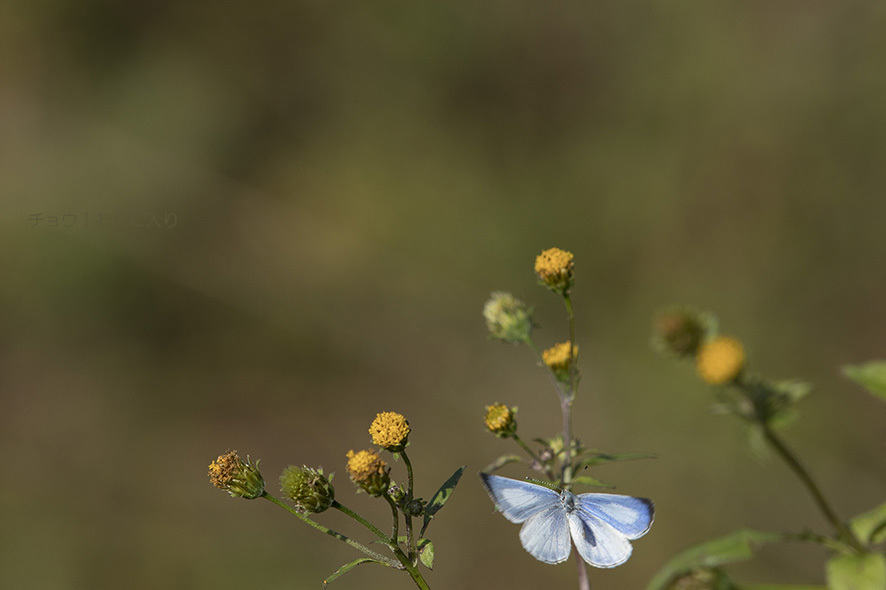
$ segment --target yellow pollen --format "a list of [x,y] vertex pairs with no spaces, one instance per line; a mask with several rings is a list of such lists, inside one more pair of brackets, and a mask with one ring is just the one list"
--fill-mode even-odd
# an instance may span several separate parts
[[363,450],[356,453],[351,449],[347,454],[348,461],[347,468],[350,475],[355,481],[362,482],[367,482],[371,477],[377,473],[383,473],[386,464],[375,451],[369,450]]
[[395,412],[384,412],[378,414],[369,429],[373,443],[384,448],[398,447],[404,444],[408,435],[410,432],[410,428],[404,416]]
[[535,264],[535,273],[543,280],[549,278],[565,274],[571,271],[573,267],[573,254],[558,248],[552,248],[542,252],[536,259]]
[[[570,363],[572,348],[571,344],[568,340],[567,342],[559,343],[548,349],[542,352],[542,356],[544,363],[552,369],[555,370],[559,369],[564,370],[568,368]],[[578,353],[578,347],[574,346],[574,353],[576,357]]]

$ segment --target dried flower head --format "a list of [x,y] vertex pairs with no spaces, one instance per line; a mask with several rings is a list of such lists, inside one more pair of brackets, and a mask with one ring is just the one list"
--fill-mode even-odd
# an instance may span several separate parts
[[316,469],[305,467],[300,468],[293,466],[289,466],[283,472],[280,477],[281,488],[285,496],[293,502],[297,510],[304,512],[319,513],[324,511],[330,507],[334,500],[334,489],[323,473],[322,469]]
[[256,499],[264,494],[264,481],[258,469],[258,460],[253,466],[248,456],[245,462],[240,459],[236,451],[229,451],[219,457],[209,465],[209,476],[213,485],[228,492],[232,497],[240,497],[248,499]]
[[348,461],[347,468],[350,478],[354,484],[371,496],[377,497],[383,495],[387,490],[390,483],[389,469],[378,453],[372,450],[363,450],[356,453],[351,449],[347,454]]
[[534,268],[539,280],[551,290],[561,294],[567,294],[573,284],[573,254],[558,248],[552,248],[542,252],[536,259]]
[[483,308],[483,313],[489,332],[493,338],[500,339],[508,342],[517,343],[528,341],[532,330],[532,309],[528,307],[521,301],[508,292],[493,292]]
[[696,356],[696,366],[699,376],[706,382],[713,385],[722,385],[735,380],[740,374],[745,364],[745,354],[742,344],[736,339],[725,336],[720,336],[702,344]]
[[389,451],[394,452],[401,451],[406,446],[410,428],[407,421],[403,415],[395,412],[384,412],[377,414],[369,429],[373,443]]
[[498,437],[507,438],[514,435],[517,427],[515,418],[516,408],[510,408],[502,404],[496,403],[485,407],[486,411],[484,421],[487,429]]
[[690,308],[676,308],[661,313],[655,318],[652,342],[654,348],[662,352],[668,352],[680,357],[691,356],[696,354],[700,345],[705,338],[711,336],[716,330],[716,319],[710,314],[700,312]]

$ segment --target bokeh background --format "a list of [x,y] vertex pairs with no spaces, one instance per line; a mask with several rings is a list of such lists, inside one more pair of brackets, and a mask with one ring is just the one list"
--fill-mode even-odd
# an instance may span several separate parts
[[[681,548],[740,528],[828,531],[808,496],[781,464],[754,459],[735,420],[710,415],[711,394],[687,367],[659,357],[648,347],[652,314],[670,303],[687,303],[718,312],[723,330],[744,339],[753,367],[773,377],[803,377],[817,386],[786,435],[846,518],[884,501],[886,418],[883,405],[840,376],[839,366],[886,356],[886,5],[874,2],[773,2],[393,3],[11,0],[0,9],[0,258],[0,450],[0,586],[7,588],[317,588],[326,576],[357,554],[264,501],[236,501],[208,484],[206,464],[230,447],[259,459],[272,493],[286,464],[320,465],[335,473],[339,499],[386,527],[387,508],[354,491],[344,472],[345,452],[369,446],[368,426],[377,411],[395,410],[409,417],[419,493],[427,497],[461,464],[468,473],[430,531],[438,550],[432,588],[574,588],[575,566],[543,566],[521,550],[516,527],[495,514],[474,473],[511,447],[482,430],[483,406],[496,401],[518,406],[525,438],[554,434],[560,424],[554,392],[527,350],[488,341],[480,310],[491,290],[509,290],[537,306],[538,340],[545,346],[566,338],[560,301],[534,283],[532,264],[539,251],[556,245],[576,254],[576,308],[584,377],[575,409],[576,434],[592,447],[615,452],[651,451],[657,460],[600,467],[592,474],[657,503],[657,522],[625,567],[591,571],[594,588],[640,588]],[[823,551],[809,545],[767,548],[756,561],[731,570],[747,582],[823,583]],[[335,583],[342,588],[410,588],[407,576],[365,565]],[[319,520],[369,542],[337,514]]]

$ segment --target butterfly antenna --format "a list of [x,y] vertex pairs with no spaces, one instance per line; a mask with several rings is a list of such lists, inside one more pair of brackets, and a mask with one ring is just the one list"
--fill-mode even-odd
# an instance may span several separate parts
[[526,477],[525,479],[530,482],[537,484],[555,491],[560,492],[561,490],[557,485],[552,482]]
[[[572,486],[575,482],[576,478],[574,478],[566,485],[565,490],[571,492],[571,488]],[[585,465],[582,470],[582,474],[585,470],[587,470],[589,466]]]

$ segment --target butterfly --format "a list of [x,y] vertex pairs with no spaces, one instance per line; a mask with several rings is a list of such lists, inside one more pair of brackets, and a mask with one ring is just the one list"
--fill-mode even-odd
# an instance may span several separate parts
[[599,493],[572,494],[567,488],[559,492],[541,485],[480,472],[480,477],[487,492],[504,517],[513,523],[523,523],[520,533],[521,544],[535,559],[550,564],[561,563],[569,557],[573,542],[584,561],[596,567],[611,568],[624,563],[631,555],[632,547],[629,541],[642,537],[651,527],[654,515],[654,506],[650,500],[631,496]]

